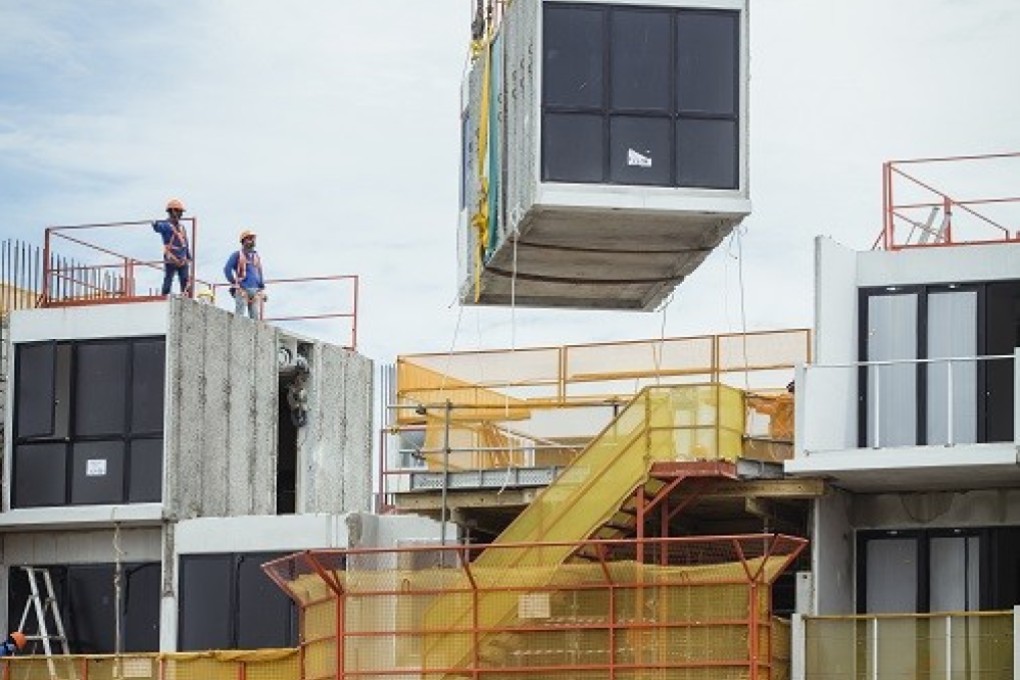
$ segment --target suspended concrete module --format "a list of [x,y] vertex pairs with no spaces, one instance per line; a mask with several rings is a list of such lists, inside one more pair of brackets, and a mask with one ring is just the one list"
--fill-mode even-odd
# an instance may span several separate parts
[[716,0],[708,2],[656,2],[647,6],[598,2],[515,1],[480,39],[463,88],[461,193],[459,248],[461,301],[470,304],[653,310],[749,212],[747,114],[747,0]]

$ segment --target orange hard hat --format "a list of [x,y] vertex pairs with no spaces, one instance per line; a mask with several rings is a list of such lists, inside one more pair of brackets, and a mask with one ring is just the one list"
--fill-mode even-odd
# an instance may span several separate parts
[[256,233],[249,230],[245,230],[240,233],[239,241],[243,242],[246,238],[256,238]]
[[182,212],[186,211],[184,205],[179,199],[173,198],[168,201],[166,208],[167,211],[173,210],[177,210]]
[[27,643],[27,638],[23,633],[19,631],[15,631],[10,634],[11,639],[13,640],[18,649],[23,649]]

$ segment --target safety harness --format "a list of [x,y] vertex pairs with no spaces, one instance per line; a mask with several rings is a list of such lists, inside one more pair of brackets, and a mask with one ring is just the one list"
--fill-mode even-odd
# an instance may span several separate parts
[[[241,282],[244,280],[249,264],[249,258],[245,253],[244,249],[238,250],[238,258],[235,273],[235,284],[240,287]],[[261,261],[257,252],[253,252],[250,261],[250,265],[256,268],[261,278],[263,276]]]
[[[187,255],[188,249],[188,243],[186,231],[181,225],[171,223],[172,233],[169,239],[164,245],[164,260],[178,267],[185,265],[188,261]],[[184,252],[184,257],[178,256],[175,251]]]

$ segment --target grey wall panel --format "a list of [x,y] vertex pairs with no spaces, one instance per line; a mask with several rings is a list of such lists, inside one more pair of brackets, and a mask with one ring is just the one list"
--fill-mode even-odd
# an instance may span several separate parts
[[255,335],[252,381],[258,387],[255,391],[255,402],[249,406],[255,410],[255,427],[249,429],[249,445],[241,454],[254,463],[247,471],[240,483],[247,485],[245,494],[246,506],[233,508],[230,515],[253,514],[272,514],[276,512],[275,498],[277,461],[278,457],[278,406],[280,397],[277,362],[279,335],[274,327],[263,324],[256,324]]
[[506,155],[506,180],[501,188],[507,193],[504,202],[506,213],[500,236],[500,241],[515,230],[534,202],[537,180],[536,142],[538,130],[536,69],[535,58],[538,53],[539,3],[519,2],[511,4],[504,24],[506,53],[505,57],[504,96],[506,115],[505,131],[507,148],[516,151]]
[[[9,565],[102,563],[115,561],[117,553],[114,542],[115,532],[111,530],[93,530],[95,531],[12,533],[3,535],[3,550],[5,562]],[[117,538],[117,545],[123,553],[122,562],[144,562],[161,560],[161,531],[158,527],[137,529],[121,529]]]
[[274,513],[277,387],[276,350],[276,330],[265,324],[235,317],[222,309],[177,298],[172,302],[167,346],[169,393],[166,452],[167,511],[177,518]]
[[298,451],[298,512],[341,512],[368,511],[371,499],[372,401],[373,372],[371,359],[333,346],[316,345],[310,358],[309,405],[308,423],[299,434]]
[[196,422],[202,426],[202,454],[196,463],[201,471],[201,516],[229,516],[229,501],[234,489],[235,480],[231,478],[231,464],[237,456],[236,449],[245,446],[248,427],[241,421],[248,414],[238,413],[239,405],[245,405],[252,400],[252,388],[249,374],[253,364],[251,335],[255,325],[252,321],[228,313],[208,314],[203,312],[211,310],[190,309],[202,317],[201,343],[196,339],[189,352],[202,355],[193,357],[202,367],[195,400],[203,406]]

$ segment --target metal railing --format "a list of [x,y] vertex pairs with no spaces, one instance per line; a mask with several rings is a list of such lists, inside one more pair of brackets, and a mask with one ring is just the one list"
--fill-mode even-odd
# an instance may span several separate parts
[[[142,301],[162,298],[160,288],[164,270],[162,256],[157,260],[135,256],[123,252],[127,238],[124,233],[151,225],[151,221],[127,221],[117,222],[46,227],[43,252],[42,307],[71,306]],[[189,217],[181,220],[189,229],[189,245],[194,263],[197,245],[197,218]],[[81,233],[120,231],[116,244],[107,242],[90,235],[88,240]],[[193,295],[195,278],[195,266],[189,270],[189,295]],[[155,235],[146,233],[146,243],[151,246]],[[56,255],[58,249],[72,254],[70,258]]]
[[[348,338],[342,345],[347,349],[356,350],[358,337],[358,314],[360,279],[358,275],[326,275],[320,276],[285,278],[270,278],[264,280],[266,295],[258,299],[259,318],[267,322],[301,331],[316,326],[323,326],[335,322],[339,324],[334,335]],[[208,283],[200,280],[199,284],[209,291],[215,305],[221,297],[220,293],[229,298],[233,286],[225,282]],[[288,309],[288,314],[267,313],[267,309]],[[199,297],[205,294],[200,290]]]
[[[302,678],[313,679],[485,677],[657,678],[728,677],[752,680],[780,677],[775,673],[786,664],[784,626],[772,626],[770,586],[804,548],[805,539],[772,534],[607,541],[559,541],[525,544],[306,551],[265,564],[262,569],[300,606]],[[513,557],[528,556],[508,568],[503,553]]]
[[[46,227],[43,250],[8,240],[0,248],[0,300],[3,311],[33,307],[64,307],[160,300],[164,269],[163,258],[153,259],[137,254],[158,252],[159,238],[151,231],[151,221],[124,221],[116,222]],[[340,337],[342,346],[352,350],[357,348],[358,332],[359,278],[356,274],[266,279],[266,287],[273,292],[273,309],[288,310],[279,314],[265,315],[264,300],[259,301],[260,316],[264,321],[316,336]],[[195,264],[198,231],[196,217],[181,218],[189,231],[189,245],[192,255],[187,296],[214,303],[217,291],[229,288],[228,284],[198,277]],[[331,333],[319,332],[325,326]]]
[[[799,385],[804,399],[804,424],[800,430],[802,435],[801,448],[811,451],[859,448],[863,445],[872,448],[905,445],[935,444],[948,446],[983,442],[979,430],[978,403],[987,397],[979,393],[979,375],[1002,369],[1005,363],[1013,377],[1014,394],[1020,387],[1020,377],[1016,370],[1016,354],[855,362],[839,364],[810,364],[804,366],[803,384]],[[1018,434],[1017,413],[1015,408],[1008,416],[1012,442]],[[926,386],[924,402],[919,401],[917,385],[922,379]],[[925,431],[918,436],[917,426],[924,415]],[[859,434],[862,421],[866,438],[861,442]]]
[[776,437],[781,416],[768,412],[767,404],[790,398],[783,387],[792,379],[795,366],[811,359],[811,332],[806,329],[786,329],[760,332],[541,347],[400,356],[393,376],[386,378],[391,401],[381,404],[385,425],[379,436],[379,510],[390,507],[386,499],[392,492],[408,490],[408,476],[430,465],[437,470],[439,457],[452,452],[450,469],[475,470],[528,467],[560,467],[568,464],[644,388],[714,383],[752,391],[754,408],[747,410],[747,452],[756,459],[781,460],[793,454],[789,434]]
[[1006,680],[1018,677],[1014,658],[1018,652],[1016,635],[1017,609],[1012,611],[836,616],[795,616],[793,623],[793,657],[792,680],[884,680],[888,678],[928,678],[932,679],[983,678]]
[[[1016,190],[1013,181],[1020,167],[1020,152],[913,159],[890,161],[883,164],[883,228],[871,247],[890,251],[908,248],[1020,241],[1020,196],[1008,193]],[[973,194],[968,182],[977,176],[981,177],[987,185],[1000,184],[992,189],[992,195]],[[944,187],[950,184],[954,189],[936,188],[936,183]]]

